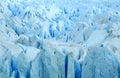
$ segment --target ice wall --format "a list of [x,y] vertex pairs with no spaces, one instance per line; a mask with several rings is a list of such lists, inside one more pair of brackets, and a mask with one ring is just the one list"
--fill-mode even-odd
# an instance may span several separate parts
[[0,0],[0,78],[120,78],[120,39],[120,8],[119,3],[120,5],[120,0],[92,0]]

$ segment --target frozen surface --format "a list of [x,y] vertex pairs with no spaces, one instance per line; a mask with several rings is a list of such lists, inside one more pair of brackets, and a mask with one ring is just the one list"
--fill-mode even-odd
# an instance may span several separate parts
[[0,78],[120,78],[120,4],[120,0],[0,0]]

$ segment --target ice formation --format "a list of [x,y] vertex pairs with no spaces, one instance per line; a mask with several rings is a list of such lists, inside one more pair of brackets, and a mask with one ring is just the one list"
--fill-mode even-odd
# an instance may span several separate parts
[[0,78],[120,78],[120,4],[120,0],[62,0],[0,0]]

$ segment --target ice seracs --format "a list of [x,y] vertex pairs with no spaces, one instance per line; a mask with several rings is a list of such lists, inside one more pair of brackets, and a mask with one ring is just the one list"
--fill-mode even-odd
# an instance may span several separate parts
[[0,3],[0,78],[120,78],[120,42],[120,22],[119,24],[120,18],[120,11],[119,0],[110,1],[106,0],[99,0],[101,1],[93,0],[70,0],[72,1],[66,0],[11,0],[1,0]]

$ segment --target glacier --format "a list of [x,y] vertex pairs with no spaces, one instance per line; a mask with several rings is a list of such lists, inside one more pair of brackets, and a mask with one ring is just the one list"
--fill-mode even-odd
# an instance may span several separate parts
[[120,78],[120,4],[120,0],[62,0],[0,0],[0,78]]

